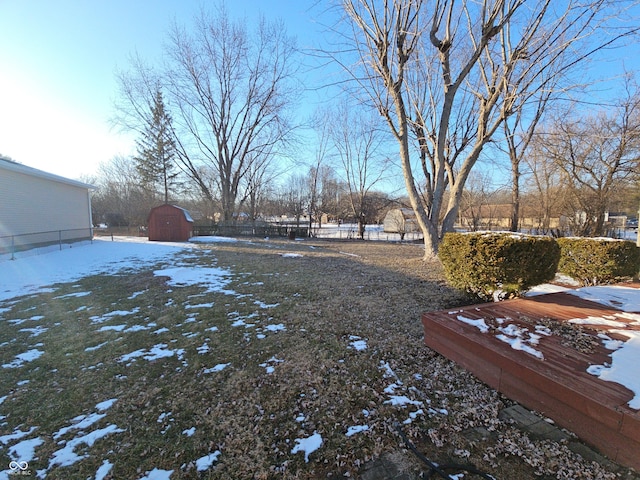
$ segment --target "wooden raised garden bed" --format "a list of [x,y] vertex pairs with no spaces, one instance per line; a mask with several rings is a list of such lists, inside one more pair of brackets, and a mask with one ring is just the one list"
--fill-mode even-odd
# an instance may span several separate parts
[[[624,324],[623,329],[640,330],[640,321],[627,318],[620,311],[567,293],[554,293],[533,297],[471,306],[451,311],[440,311],[425,313],[422,318],[426,345],[459,364],[508,397],[549,417],[616,462],[640,470],[640,411],[630,407],[629,403],[635,394],[621,384],[603,380],[586,371],[589,367],[611,363],[612,350],[605,348],[602,334],[613,340],[629,340],[614,331]],[[609,325],[592,325],[596,318],[613,320]],[[589,319],[589,325],[575,325],[570,319]]]

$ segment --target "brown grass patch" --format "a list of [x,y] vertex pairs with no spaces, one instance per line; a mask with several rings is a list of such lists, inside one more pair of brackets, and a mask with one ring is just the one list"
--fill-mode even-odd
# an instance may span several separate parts
[[[36,426],[34,434],[45,442],[36,449],[33,470],[47,469],[47,479],[92,478],[106,459],[114,465],[107,478],[139,478],[154,469],[174,470],[171,478],[316,478],[356,476],[366,462],[385,453],[393,456],[404,447],[394,428],[397,422],[426,455],[439,463],[470,462],[502,479],[519,479],[542,475],[559,478],[567,461],[579,466],[585,478],[614,478],[599,466],[582,463],[561,446],[552,449],[545,442],[526,442],[498,418],[498,412],[509,401],[422,344],[421,312],[465,305],[469,299],[445,285],[440,264],[424,262],[420,245],[364,242],[272,241],[205,244],[177,256],[176,263],[195,267],[215,266],[231,271],[229,293],[205,292],[201,286],[168,286],[165,278],[151,274],[158,266],[117,276],[96,276],[56,288],[56,293],[31,296],[6,303],[0,327],[0,344],[7,359],[40,341],[45,355],[19,369],[4,369],[0,392],[3,435]],[[112,424],[123,430],[74,450],[85,458],[68,466],[50,466],[52,456],[79,433],[75,430],[54,440],[53,434],[72,424],[78,415],[90,415],[100,401],[118,399],[86,433]],[[10,321],[40,314],[46,331],[35,338],[16,330]],[[295,441],[318,432],[323,444],[305,462],[303,453],[291,454]],[[149,361],[139,356],[127,362],[121,360],[133,352],[150,352],[154,347],[174,351],[173,355]],[[218,460],[207,471],[198,471],[196,460],[219,450]],[[491,434],[473,442],[466,432],[480,427]],[[537,465],[540,456],[554,459],[555,470]],[[349,426],[366,426],[367,430],[348,436]],[[82,297],[54,298],[79,291],[92,292]],[[416,462],[402,467],[417,472],[423,467]],[[505,441],[518,443],[519,451],[503,447]],[[104,317],[115,310],[129,311],[128,315]],[[357,339],[367,343],[364,350],[353,348]],[[0,459],[6,465],[12,458],[3,450]],[[122,329],[101,331],[99,327],[120,325]],[[412,403],[395,405],[402,396]],[[214,372],[213,366],[229,364]]]

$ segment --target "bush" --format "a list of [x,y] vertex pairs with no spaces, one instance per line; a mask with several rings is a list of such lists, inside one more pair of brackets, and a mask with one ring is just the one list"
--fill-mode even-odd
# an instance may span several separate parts
[[571,277],[585,285],[594,285],[612,283],[627,277],[635,277],[640,269],[640,250],[634,242],[597,238],[559,238],[558,242],[561,250],[561,254],[558,271]]
[[476,232],[478,233],[449,233],[445,235],[439,248],[439,256],[449,283],[456,288],[472,293],[488,301],[494,299],[494,294],[499,294],[499,298],[507,298],[519,295],[533,286],[552,280],[555,276],[560,256],[560,249],[554,238],[508,233]]

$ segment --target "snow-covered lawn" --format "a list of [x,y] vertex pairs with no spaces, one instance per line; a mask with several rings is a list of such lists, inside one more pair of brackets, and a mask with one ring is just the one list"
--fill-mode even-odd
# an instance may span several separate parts
[[[115,241],[99,239],[59,251],[22,252],[16,260],[0,259],[0,321],[19,328],[18,332],[26,332],[28,346],[18,347],[24,341],[4,334],[0,341],[0,347],[5,353],[0,372],[9,370],[26,371],[29,364],[49,353],[46,343],[28,341],[49,330],[46,314],[22,316],[15,308],[22,299],[45,293],[52,294],[50,307],[58,309],[69,299],[90,299],[94,293],[82,290],[58,295],[59,288],[93,275],[122,276],[161,264],[152,274],[165,279],[167,285],[174,288],[198,287],[202,290],[191,298],[198,299],[212,293],[227,295],[234,299],[243,298],[241,294],[225,288],[235,274],[227,269],[203,266],[197,261],[204,252],[196,244],[236,241],[228,238],[200,238],[196,243],[152,243],[137,238],[114,238]],[[71,467],[90,455],[89,450],[98,440],[126,431],[113,423],[98,429],[97,423],[103,423],[109,409],[119,399],[113,398],[94,405],[97,412],[86,412],[69,419],[67,425],[52,433],[52,437],[61,447],[53,452],[47,461],[37,453],[47,435],[40,425],[17,425],[10,434],[0,435],[0,441],[11,461],[6,463],[11,468],[0,471],[0,479],[7,479],[28,465],[39,478],[44,478],[53,470],[60,467]],[[89,315],[89,323],[95,331],[122,334],[145,331],[154,335],[148,336],[148,346],[111,358],[112,362],[122,363],[128,368],[143,361],[152,362],[174,357],[182,362],[184,368],[188,367],[184,348],[174,348],[175,338],[161,344],[152,336],[170,333],[175,337],[199,338],[202,332],[185,332],[177,328],[161,327],[148,317],[141,318],[140,305],[125,311],[112,303],[114,309]],[[258,311],[278,306],[253,299],[257,311],[245,317],[237,312],[230,312],[231,327],[253,328],[257,340],[286,329],[282,323],[257,325],[245,323],[248,318],[260,318]],[[195,312],[173,327],[197,322],[197,315],[214,304],[185,302],[183,307]],[[215,464],[221,452],[216,450],[193,460],[198,471],[206,471]],[[95,479],[104,478],[117,462],[117,458],[105,458],[95,473]],[[110,340],[83,348],[85,352],[110,349],[114,342],[126,341],[126,337],[118,336]],[[172,471],[153,468],[140,478],[150,479],[170,478]],[[5,381],[2,387],[7,393],[0,400],[7,407],[10,400],[19,392]],[[219,363],[210,368],[204,368],[200,371],[205,374],[220,372],[232,363]],[[80,305],[69,312],[68,321],[74,323],[74,312],[85,312],[96,308]],[[202,356],[211,350],[206,337],[196,352]],[[8,415],[0,415],[2,430],[11,429]],[[31,380],[17,381],[16,386],[38,387]],[[145,290],[130,292],[128,300],[141,297]],[[20,353],[7,356],[9,347],[19,348]],[[26,311],[46,309],[47,305],[38,305]],[[58,371],[53,364],[49,374],[54,378]],[[160,415],[158,422],[163,423],[170,413]],[[219,327],[210,326],[203,331],[215,332]],[[98,369],[99,363],[84,369]],[[195,433],[195,428],[190,428],[188,437]],[[59,322],[54,327],[64,328]],[[302,256],[291,252],[292,257]]]
[[[253,294],[239,292],[230,287],[231,283],[254,286],[264,290],[265,281],[238,282],[252,274],[216,266],[215,244],[235,240],[222,238],[202,238],[190,243],[152,243],[141,239],[116,237],[73,246],[61,251],[25,252],[13,260],[0,260],[0,350],[3,354],[0,372],[14,374],[0,385],[0,429],[0,445],[8,458],[9,469],[0,470],[0,480],[7,480],[25,467],[39,478],[76,471],[87,462],[95,470],[88,478],[102,479],[113,473],[120,460],[112,449],[101,453],[94,448],[109,439],[120,440],[130,427],[111,411],[132,400],[125,399],[121,388],[105,388],[105,371],[111,380],[125,384],[139,370],[146,381],[145,370],[170,361],[172,370],[215,378],[229,371],[246,369],[241,355],[220,352],[214,336],[222,329],[240,333],[242,343],[265,342],[268,337],[281,335],[289,329],[284,322],[273,319],[270,314],[281,303],[262,300]],[[27,394],[59,384],[57,376],[84,374],[88,372],[95,374],[77,387],[87,390],[86,397],[99,399],[93,406],[67,405],[75,413],[68,418],[56,418],[52,424],[40,424],[37,412],[26,418],[17,417],[12,404],[24,402]],[[211,449],[176,464],[174,469],[147,467],[139,471],[139,479],[155,480],[175,477],[194,468],[199,472],[212,469],[225,454],[224,438],[210,438]],[[290,456],[302,451],[305,464],[323,445],[323,435],[314,429],[305,433],[302,426],[312,414],[300,412],[296,419],[300,433],[282,439],[289,447]],[[87,287],[96,274],[109,280],[114,286],[147,270],[153,272],[137,287],[125,287],[103,305],[100,293]],[[394,393],[403,386],[387,364],[385,374],[394,377],[387,402],[402,409],[412,405],[419,407],[407,415],[405,424],[423,413],[423,403]],[[178,429],[184,438],[195,438],[202,427],[184,425],[174,428],[179,411],[163,409],[156,419],[162,435]],[[254,364],[271,377],[286,361],[272,355]],[[148,298],[154,278],[166,285],[166,298],[156,305]],[[357,335],[347,335],[343,347],[359,352],[367,350],[367,339]],[[225,302],[226,321],[214,325],[205,315],[221,302]],[[54,349],[65,343],[66,356],[80,357],[76,365],[55,365],[63,359]],[[295,262],[306,255],[298,251],[276,251],[283,262]],[[342,434],[347,438],[368,430],[368,425],[348,425]],[[93,332],[77,344],[73,336],[76,323]],[[157,312],[165,310],[182,316],[168,319]],[[187,297],[172,294],[189,288]],[[38,384],[39,373],[46,373],[46,381]],[[168,374],[165,367],[157,374],[161,378]],[[45,449],[48,437],[55,442]],[[369,413],[363,409],[362,421]],[[279,276],[278,271],[266,275]]]
[[[423,310],[453,307],[462,299],[443,285],[439,271],[421,265],[419,245],[337,245],[334,249],[304,241],[255,241],[212,238],[177,244],[150,242],[136,238],[114,238],[47,252],[23,252],[14,260],[0,258],[0,480],[12,480],[19,471],[28,471],[38,478],[125,478],[155,480],[186,478],[246,478],[251,477],[316,478],[329,472],[354,476],[365,461],[399,447],[392,425],[401,424],[412,438],[428,435],[422,446],[437,458],[443,447],[481,464],[486,453],[505,451],[500,445],[486,445],[476,453],[459,433],[478,426],[500,433],[499,438],[513,438],[511,427],[497,419],[501,401],[497,393],[460,372],[455,365],[423,347],[419,315]],[[567,450],[546,449],[555,461],[535,467],[543,474],[562,467],[596,472],[592,478],[614,478],[596,465],[587,465]],[[531,473],[531,460],[537,453],[522,448],[522,464],[513,470],[519,479]],[[486,468],[499,460],[495,453]]]

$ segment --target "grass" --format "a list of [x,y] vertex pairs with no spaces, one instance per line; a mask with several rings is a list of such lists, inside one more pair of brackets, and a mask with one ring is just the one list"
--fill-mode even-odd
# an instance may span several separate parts
[[[107,479],[136,479],[155,469],[173,470],[172,478],[316,478],[356,476],[367,461],[403,447],[393,425],[401,421],[406,434],[434,461],[470,461],[501,479],[530,478],[541,468],[532,465],[531,455],[502,448],[500,439],[518,437],[516,432],[498,419],[498,411],[510,402],[422,344],[421,312],[459,306],[470,300],[445,285],[440,264],[423,262],[421,246],[369,243],[246,241],[218,244],[182,251],[172,263],[201,269],[215,267],[227,271],[225,292],[207,292],[204,287],[170,285],[167,278],[153,273],[168,266],[160,264],[112,275],[94,275],[69,284],[55,285],[51,292],[17,298],[0,304],[0,353],[5,364],[27,350],[37,348],[45,353],[18,368],[1,368],[0,436],[38,427],[25,438],[42,438],[29,467],[33,472],[47,469],[47,479],[91,479],[106,459],[114,465]],[[81,435],[111,426],[120,430],[75,447],[74,454],[86,457],[68,466],[51,462],[58,452]],[[291,454],[296,439],[309,437],[316,432],[322,436],[323,445],[305,461],[303,453]],[[220,451],[216,464],[206,471],[197,471],[196,459]],[[593,478],[605,478],[598,466],[580,464],[578,459],[566,457],[586,472],[595,471]],[[491,434],[483,440],[470,440],[465,433],[478,426]],[[106,415],[85,428],[67,430],[93,414]],[[405,396],[421,405],[393,406],[392,395]],[[0,464],[10,462],[7,448],[16,441],[7,441],[0,453]],[[368,425],[368,430],[346,437],[349,426]],[[350,347],[356,336],[367,341],[365,351]],[[109,399],[118,399],[102,413],[95,406]],[[154,353],[174,354],[152,360],[143,358]],[[285,330],[267,329],[281,323]],[[209,370],[224,363],[229,365],[216,371]]]

